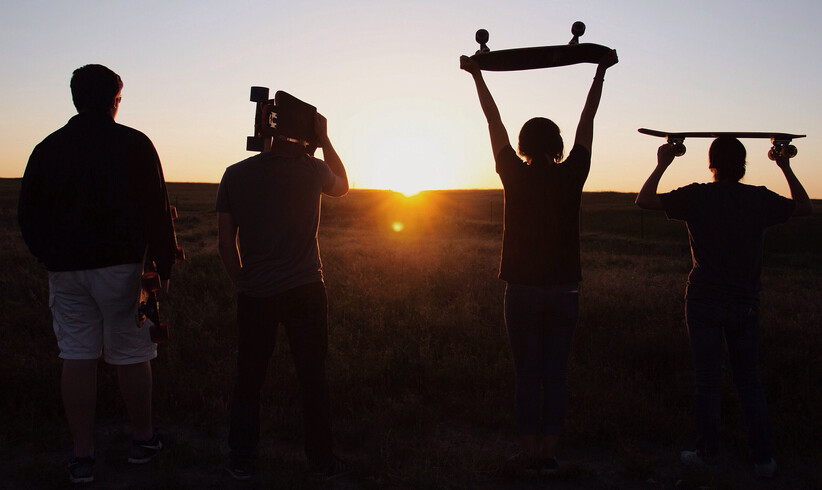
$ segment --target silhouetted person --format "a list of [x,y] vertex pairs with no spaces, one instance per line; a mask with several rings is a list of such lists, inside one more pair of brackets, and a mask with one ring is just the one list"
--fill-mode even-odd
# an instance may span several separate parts
[[772,477],[777,467],[773,457],[768,410],[757,366],[760,335],[759,295],[764,231],[766,227],[784,222],[790,217],[812,214],[812,205],[806,192],[791,169],[789,158],[780,156],[776,161],[787,179],[792,199],[787,199],[763,187],[751,186],[740,182],[745,173],[746,150],[738,139],[723,136],[713,142],[709,151],[709,166],[715,182],[702,184],[694,183],[664,194],[656,194],[660,178],[675,158],[672,144],[663,144],[657,152],[658,163],[638,194],[636,204],[645,209],[664,210],[669,219],[686,221],[693,260],[686,288],[686,321],[692,349],[695,374],[696,449],[681,452],[681,461],[688,466],[715,467],[719,441],[719,428],[721,405],[721,373],[723,336],[728,350],[728,356],[745,421],[756,476]]
[[66,415],[74,442],[74,455],[68,467],[72,483],[93,481],[97,359],[102,355],[106,363],[116,365],[121,392],[130,417],[133,442],[128,459],[130,463],[146,463],[164,447],[151,422],[152,379],[150,361],[158,354],[147,327],[137,328],[136,313],[141,290],[140,281],[144,259],[155,263],[166,289],[177,248],[161,164],[152,142],[143,133],[114,122],[121,100],[122,81],[118,75],[102,65],[86,65],[74,71],[70,84],[73,100],[79,114],[36,146],[31,155],[24,174],[18,207],[20,228],[28,248],[48,269],[50,305],[53,316],[53,327],[63,361],[61,388]]
[[260,393],[274,348],[278,324],[284,325],[301,388],[305,433],[305,450],[312,479],[321,480],[344,474],[348,469],[332,452],[331,412],[325,369],[328,339],[327,330],[327,298],[322,272],[317,239],[322,194],[338,197],[347,193],[349,185],[345,169],[328,136],[326,119],[318,114],[315,119],[315,130],[325,161],[307,155],[301,144],[276,137],[271,149],[228,167],[220,183],[216,203],[218,214],[219,251],[227,272],[237,289],[238,356],[237,360],[238,372],[231,405],[229,442],[230,454],[227,470],[235,479],[244,480],[251,478],[258,452],[260,425]]
[[[499,277],[507,282],[504,311],[515,367],[516,381],[515,410],[518,431],[521,437],[522,451],[515,459],[526,471],[553,472],[558,466],[556,455],[558,442],[564,427],[568,403],[567,366],[573,335],[579,316],[579,283],[581,276],[579,241],[579,212],[582,189],[589,172],[594,118],[600,102],[605,71],[619,61],[615,51],[611,51],[599,64],[577,127],[574,145],[567,159],[563,160],[564,148],[559,129],[551,120],[537,117],[526,122],[520,131],[518,149],[523,161],[512,148],[497,107],[475,61],[463,55],[460,60],[461,68],[473,75],[482,109],[488,122],[492,149],[505,195],[504,234]],[[539,403],[542,389],[545,402]]]

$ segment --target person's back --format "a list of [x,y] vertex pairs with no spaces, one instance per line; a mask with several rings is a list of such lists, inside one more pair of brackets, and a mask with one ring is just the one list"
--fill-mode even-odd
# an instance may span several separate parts
[[300,156],[278,156],[271,152],[264,152],[229,167],[221,183],[219,202],[232,212],[237,225],[243,266],[237,280],[238,292],[258,296],[273,295],[304,284],[323,280],[317,238],[320,213],[320,201],[323,188],[329,188],[333,183],[333,175],[322,161],[304,154]]
[[781,222],[791,215],[794,206],[791,201],[776,194],[764,187],[747,185],[739,182],[714,182],[702,184],[693,184],[660,196],[669,218],[687,222],[693,258],[693,267],[688,280],[688,299],[709,298],[743,301],[756,303],[761,286],[760,277],[762,258],[764,229]]
[[[145,162],[152,162],[153,145],[141,132],[118,124],[108,115],[88,111],[73,117],[67,125],[53,133],[35,148],[29,162],[20,213],[23,236],[35,254],[51,271],[83,270],[125,263],[141,262],[147,245],[139,207],[141,189],[146,192],[141,182],[146,180]],[[27,219],[36,214],[37,220]]]

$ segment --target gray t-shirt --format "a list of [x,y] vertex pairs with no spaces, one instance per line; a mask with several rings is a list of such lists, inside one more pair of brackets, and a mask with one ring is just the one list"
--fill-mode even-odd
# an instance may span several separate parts
[[758,304],[763,247],[763,236],[765,228],[786,221],[794,211],[794,202],[765,188],[738,183],[715,183],[692,184],[658,196],[669,219],[686,221],[694,266],[689,275],[686,295],[687,299],[705,299],[728,300]]
[[305,155],[296,158],[280,157],[267,151],[227,167],[217,192],[216,211],[231,214],[238,226],[239,247],[242,265],[237,284],[238,292],[257,297],[270,296],[323,279],[317,237],[319,223],[321,194],[330,190],[336,180],[334,174],[324,161]]

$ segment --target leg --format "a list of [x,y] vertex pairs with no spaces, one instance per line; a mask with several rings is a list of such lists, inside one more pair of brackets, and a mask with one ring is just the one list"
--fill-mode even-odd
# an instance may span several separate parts
[[123,365],[117,365],[117,371],[119,384],[122,396],[129,415],[132,432],[132,438],[141,442],[152,438],[154,429],[152,422],[152,377],[150,361],[144,361],[135,364]]
[[717,304],[688,300],[686,304],[686,322],[691,343],[695,375],[695,413],[697,438],[696,449],[700,456],[708,462],[714,459],[718,451],[721,408],[722,320],[722,306]]
[[515,370],[515,409],[517,428],[522,440],[523,449],[528,457],[535,457],[537,446],[536,438],[539,431],[539,417],[541,374],[541,349],[543,332],[539,325],[541,316],[539,312],[541,308],[537,296],[537,288],[512,284],[506,286],[504,311]]
[[766,464],[772,460],[771,434],[767,404],[758,371],[758,356],[760,333],[760,323],[758,309],[741,306],[735,317],[736,321],[725,329],[725,335],[734,382],[739,396],[748,434],[752,457],[755,464]]
[[237,375],[231,405],[229,439],[231,465],[244,467],[251,466],[257,455],[260,427],[260,391],[264,383],[269,360],[274,350],[277,324],[274,314],[273,302],[271,298],[253,298],[240,293],[237,303],[238,338]]
[[546,331],[544,338],[543,351],[545,355],[543,378],[545,392],[544,396],[542,430],[544,435],[542,443],[542,457],[551,458],[556,456],[557,444],[563,431],[569,400],[567,379],[568,371],[568,362],[571,350],[574,331],[579,317],[579,291],[575,290],[550,293],[548,304],[550,305],[545,319]]
[[305,450],[310,465],[324,467],[333,459],[333,450],[330,401],[325,369],[328,342],[327,321],[327,298],[324,283],[314,283],[291,290],[286,294],[287,299],[284,323],[288,337],[297,375],[301,386],[304,423],[306,437]]
[[74,443],[74,456],[78,458],[91,457],[94,453],[94,426],[96,403],[97,359],[65,359],[63,362],[61,382],[61,390],[67,419]]

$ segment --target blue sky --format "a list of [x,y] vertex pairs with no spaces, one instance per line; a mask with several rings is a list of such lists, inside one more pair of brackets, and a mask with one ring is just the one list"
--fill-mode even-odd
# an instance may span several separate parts
[[[245,137],[252,132],[254,107],[247,97],[251,84],[287,91],[317,106],[328,119],[330,135],[355,187],[399,190],[498,187],[485,124],[470,77],[458,69],[458,56],[475,52],[474,32],[481,27],[490,31],[489,47],[498,49],[567,43],[573,21],[583,20],[588,29],[581,40],[616,47],[621,61],[608,72],[595,129],[592,170],[585,190],[637,191],[653,167],[659,139],[638,134],[635,129],[782,131],[809,135],[795,142],[800,151],[792,166],[812,197],[822,198],[822,100],[820,96],[822,38],[817,26],[822,10],[819,2],[627,1],[354,1],[248,2],[4,1],[0,1],[0,112],[0,177],[20,177],[34,145],[74,115],[68,85],[72,70],[86,63],[104,63],[124,79],[123,101],[117,121],[144,131],[156,144],[168,181],[218,182],[225,167],[252,154],[245,151]],[[594,72],[594,65],[485,75],[511,136],[532,116],[547,116],[560,124],[568,147]],[[709,178],[706,157],[709,140],[688,140],[688,151],[662,179],[661,191]],[[765,185],[787,196],[788,189],[780,172],[767,158],[767,140],[745,140],[749,158],[747,183]]]

